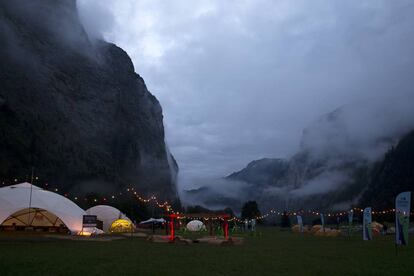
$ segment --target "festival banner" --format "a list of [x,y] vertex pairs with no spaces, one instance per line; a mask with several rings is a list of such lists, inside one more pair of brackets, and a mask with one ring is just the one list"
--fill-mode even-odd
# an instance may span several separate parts
[[411,192],[404,192],[399,194],[396,198],[395,205],[396,230],[396,245],[408,245],[409,229],[409,225],[411,197]]
[[320,215],[321,221],[323,232],[325,232],[325,222],[324,215],[322,212]]
[[303,221],[302,216],[298,215],[297,216],[297,221],[299,226],[300,232],[303,232]]
[[353,220],[354,212],[352,208],[349,212],[348,210],[348,234],[350,234],[352,230]]
[[364,209],[363,214],[363,240],[367,241],[368,240],[372,240],[372,225],[371,227],[372,221],[372,211],[371,207],[368,207]]
[[251,222],[251,231],[255,232],[253,231],[257,230],[255,229],[256,225],[256,219],[252,219]]

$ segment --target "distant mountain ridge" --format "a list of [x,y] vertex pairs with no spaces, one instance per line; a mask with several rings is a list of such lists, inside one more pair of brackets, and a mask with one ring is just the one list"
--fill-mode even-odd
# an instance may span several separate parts
[[[239,204],[246,200],[257,200],[261,209],[266,210],[271,208],[284,209],[300,209],[304,208],[327,209],[345,209],[355,205],[369,203],[376,207],[384,206],[384,201],[388,208],[395,194],[405,189],[413,189],[414,182],[409,182],[412,178],[412,174],[408,168],[414,168],[413,154],[410,150],[410,144],[414,145],[410,134],[406,135],[410,128],[398,128],[394,126],[388,129],[383,127],[383,121],[372,121],[373,115],[362,107],[350,110],[346,106],[325,115],[304,130],[299,151],[287,160],[266,158],[254,161],[248,164],[245,168],[226,177],[227,185],[236,185],[233,201],[239,198]],[[398,164],[403,161],[407,163],[401,168],[388,169],[394,164]],[[391,180],[390,172],[400,173],[399,178]],[[381,194],[379,190],[386,194],[387,202],[384,197],[374,195]],[[354,118],[348,118],[360,116],[356,127]],[[223,206],[227,206],[226,202],[222,202]]]
[[226,177],[226,179],[233,180],[243,181],[247,182],[252,183],[259,186],[265,186],[269,185],[273,186],[277,186],[280,179],[282,179],[286,174],[288,172],[289,164],[286,160],[280,159],[265,158],[253,161],[247,165],[247,167],[240,171],[233,173]]

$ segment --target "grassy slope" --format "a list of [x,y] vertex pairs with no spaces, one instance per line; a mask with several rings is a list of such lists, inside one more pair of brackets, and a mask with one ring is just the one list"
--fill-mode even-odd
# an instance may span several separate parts
[[380,237],[371,242],[363,242],[359,236],[348,238],[325,238],[302,235],[267,228],[261,230],[264,234],[260,237],[248,238],[245,245],[225,247],[199,244],[189,245],[155,244],[140,239],[105,242],[95,242],[19,239],[8,240],[3,237],[0,241],[0,275],[109,275],[114,274],[129,275],[320,275],[414,275],[414,246],[404,247],[396,258],[392,236]]

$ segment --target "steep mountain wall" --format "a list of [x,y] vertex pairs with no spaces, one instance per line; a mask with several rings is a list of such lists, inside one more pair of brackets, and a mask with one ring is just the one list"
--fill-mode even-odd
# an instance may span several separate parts
[[177,199],[175,181],[178,167],[165,145],[162,109],[156,98],[148,91],[144,81],[134,70],[133,64],[127,54],[117,46],[103,41],[90,41],[79,20],[75,0],[22,0],[16,1],[0,0],[0,179],[23,178],[29,175],[33,165],[40,180],[65,190],[83,192],[103,192],[118,191],[128,186],[135,186],[142,194],[155,194],[164,199],[172,200]]
[[[376,163],[372,170],[371,181],[360,199],[360,203],[368,206],[377,206],[377,208],[393,208],[396,196],[401,192],[408,191],[412,191],[414,194],[414,131],[411,131],[410,133],[403,137],[399,143],[388,152],[382,160]],[[414,203],[412,200],[412,204],[414,207]]]

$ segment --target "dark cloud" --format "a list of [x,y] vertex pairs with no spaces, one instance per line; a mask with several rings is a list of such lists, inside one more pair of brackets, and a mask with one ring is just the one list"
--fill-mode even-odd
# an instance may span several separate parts
[[[350,135],[360,135],[362,140],[371,138],[387,129],[412,126],[414,115],[409,107],[414,101],[414,54],[414,4],[411,0],[389,1],[273,1],[269,0],[249,1],[157,1],[151,0],[127,1],[77,0],[81,16],[91,34],[99,34],[122,47],[131,55],[137,71],[143,76],[152,92],[160,99],[164,112],[168,143],[180,166],[182,184],[186,186],[199,186],[197,179],[222,176],[240,168],[252,160],[264,157],[287,157],[297,151],[303,129],[311,124],[321,115],[344,105],[351,106],[356,105],[359,113],[374,119],[364,120],[352,115],[352,108],[346,121],[349,125]],[[388,107],[388,113],[382,113],[384,105]]]

